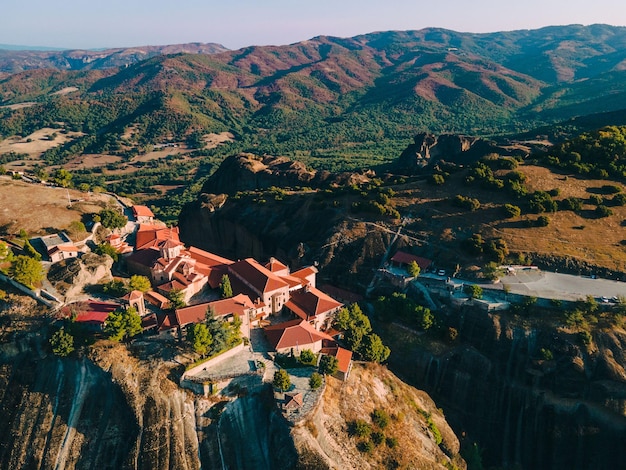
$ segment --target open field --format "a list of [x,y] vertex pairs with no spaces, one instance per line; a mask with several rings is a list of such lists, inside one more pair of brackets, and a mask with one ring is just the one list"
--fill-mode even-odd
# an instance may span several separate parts
[[[428,237],[431,247],[429,251],[431,255],[437,254],[443,261],[452,265],[471,261],[460,248],[459,242],[478,232],[482,233],[484,238],[503,238],[511,251],[574,257],[609,269],[626,271],[626,237],[626,226],[622,225],[626,219],[626,206],[610,208],[614,214],[604,218],[595,218],[594,207],[588,199],[603,185],[614,184],[623,188],[621,184],[606,180],[582,180],[570,175],[557,174],[545,168],[529,165],[522,165],[517,169],[528,176],[528,191],[559,189],[560,193],[555,199],[560,200],[566,197],[577,197],[584,200],[583,210],[578,213],[563,211],[547,214],[550,220],[548,227],[527,227],[527,221],[537,219],[538,214],[524,214],[518,218],[506,219],[501,206],[506,203],[520,204],[504,191],[493,191],[482,189],[477,185],[464,185],[465,171],[454,174],[442,186],[434,186],[427,183],[406,185],[404,191],[399,191],[395,199],[402,213],[408,212],[418,221],[408,227],[406,233]],[[457,193],[479,199],[483,203],[480,209],[473,212],[455,207],[446,200]]]
[[[60,133],[59,129],[47,128],[42,128],[25,137],[12,137],[0,142],[0,154],[12,152],[27,154],[29,158],[4,164],[7,169],[14,169],[22,171],[26,169],[31,169],[35,163],[41,163],[38,159],[45,151],[63,144],[84,134],[77,132]],[[53,134],[57,134],[54,138],[50,138]]]
[[67,228],[73,221],[81,221],[84,214],[97,213],[112,200],[110,196],[104,194],[84,193],[74,190],[69,190],[69,194],[72,200],[72,208],[68,210],[68,193],[67,189],[50,187],[13,180],[5,176],[0,176],[0,199],[2,203],[0,207],[0,235],[16,235],[22,228],[30,234],[42,234]]

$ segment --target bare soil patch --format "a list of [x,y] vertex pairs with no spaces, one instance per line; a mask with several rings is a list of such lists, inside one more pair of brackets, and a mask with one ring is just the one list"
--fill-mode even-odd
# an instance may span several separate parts
[[74,190],[69,190],[69,194],[72,201],[72,207],[68,210],[68,190],[61,188],[54,188],[12,180],[2,175],[0,179],[0,199],[2,203],[0,207],[0,234],[15,235],[22,229],[26,230],[29,234],[39,234],[66,229],[73,221],[81,221],[83,215],[98,212],[111,201],[111,197],[105,194],[85,193]]
[[[63,144],[85,134],[74,132],[61,133],[59,129],[47,128],[42,128],[25,137],[12,137],[0,142],[0,154],[12,152],[28,154],[29,158],[38,158],[45,151]],[[11,167],[12,164],[7,164],[6,167]],[[55,138],[50,137],[54,134],[56,134]]]

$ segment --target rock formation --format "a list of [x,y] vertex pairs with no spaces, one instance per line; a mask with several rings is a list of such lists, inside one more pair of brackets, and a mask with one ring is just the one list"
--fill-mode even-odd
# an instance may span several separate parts
[[432,167],[439,162],[444,161],[457,164],[467,164],[477,160],[482,157],[491,153],[496,153],[502,155],[524,155],[522,151],[513,151],[479,138],[453,134],[436,135],[429,133],[422,133],[414,136],[414,143],[409,145],[400,156],[396,164],[398,168],[411,173],[427,167]]
[[65,296],[66,301],[70,301],[78,296],[82,293],[85,286],[97,283],[102,280],[111,280],[111,269],[113,262],[112,258],[106,255],[100,256],[93,253],[86,253],[80,258],[74,258],[61,261],[52,265],[48,273],[48,279],[59,292]]

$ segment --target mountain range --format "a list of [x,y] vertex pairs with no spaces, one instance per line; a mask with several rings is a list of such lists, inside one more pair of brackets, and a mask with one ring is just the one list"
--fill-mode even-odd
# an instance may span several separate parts
[[[13,69],[34,68],[0,78],[0,105],[11,105],[27,101],[35,105],[17,110],[1,109],[0,135],[24,134],[33,128],[60,121],[92,135],[120,137],[132,127],[139,141],[152,143],[183,139],[195,132],[233,132],[243,148],[266,153],[300,154],[314,163],[338,160],[356,167],[360,159],[387,160],[397,155],[411,137],[421,131],[462,133],[487,136],[513,134],[575,119],[584,126],[597,127],[623,118],[621,111],[626,109],[626,27],[572,25],[485,34],[462,33],[436,28],[413,31],[387,31],[346,38],[322,36],[286,46],[253,46],[230,52],[216,45],[193,45],[94,52],[23,52],[3,52],[13,58]],[[77,89],[73,94],[53,94],[69,87]],[[37,65],[38,53],[48,57]]]

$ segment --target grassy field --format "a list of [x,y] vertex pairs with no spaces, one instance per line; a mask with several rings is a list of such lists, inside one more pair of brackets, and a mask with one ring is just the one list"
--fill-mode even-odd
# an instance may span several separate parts
[[[96,213],[112,201],[110,196],[102,194],[89,193],[50,187],[13,180],[6,176],[0,176],[0,229],[0,236],[17,235],[22,228],[30,235],[41,234],[67,229],[72,222],[82,221],[87,214]],[[68,191],[72,202],[72,207],[68,210]]]
[[[604,218],[595,218],[594,209],[588,198],[604,185],[613,184],[625,189],[620,183],[604,180],[582,180],[574,176],[555,173],[546,168],[530,165],[522,165],[517,169],[527,175],[528,191],[560,189],[555,201],[568,197],[577,197],[584,200],[583,210],[578,213],[563,211],[547,214],[551,221],[547,227],[527,227],[527,221],[537,219],[538,214],[524,214],[520,217],[509,219],[504,217],[502,205],[506,203],[517,204],[506,192],[484,190],[476,185],[468,186],[464,184],[465,172],[454,174],[442,186],[434,186],[425,182],[405,185],[395,199],[401,214],[410,213],[415,222],[407,226],[406,233],[429,239],[427,251],[432,255],[437,254],[439,259],[452,265],[470,263],[472,259],[461,250],[459,242],[475,233],[482,233],[483,238],[503,238],[511,251],[575,257],[593,264],[621,271],[626,270],[626,245],[621,245],[626,238],[626,206],[611,208],[613,214]],[[482,204],[480,209],[473,212],[456,207],[446,200],[456,194],[477,198]]]

